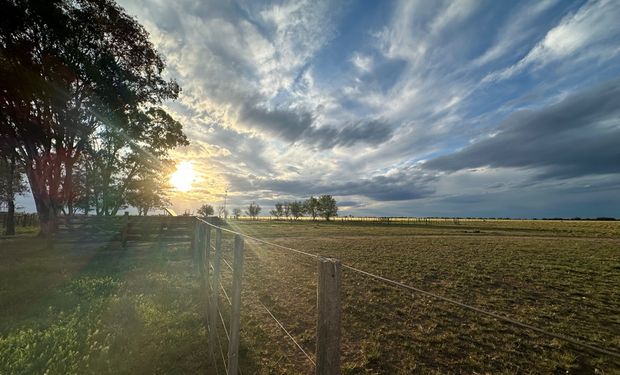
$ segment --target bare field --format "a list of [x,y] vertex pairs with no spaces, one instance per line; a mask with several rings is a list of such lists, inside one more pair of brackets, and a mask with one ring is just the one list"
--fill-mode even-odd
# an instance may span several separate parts
[[[552,332],[571,336],[614,351],[620,351],[620,222],[496,221],[472,222],[455,225],[380,225],[344,223],[232,223],[236,230],[304,251],[340,259],[343,263],[541,327]],[[344,269],[343,354],[344,373],[596,373],[619,373],[620,365],[617,360],[517,327],[505,324],[432,298],[405,292]],[[250,245],[246,269],[245,301],[261,300],[301,342],[306,351],[313,352],[314,343],[316,268],[314,259],[263,245]],[[285,365],[292,374],[307,369],[309,363],[256,304],[246,311],[246,337],[257,337],[248,347],[265,347],[255,359],[262,367],[278,373]]]
[[[230,221],[231,229],[310,253],[338,258],[346,264],[519,320],[558,334],[567,335],[616,352],[620,351],[620,222],[482,221],[430,225]],[[217,369],[209,365],[200,284],[193,274],[187,245],[171,246],[161,254],[155,246],[136,246],[120,251],[115,243],[109,246],[63,245],[47,251],[41,241],[26,235],[16,239],[0,239],[0,373],[196,373],[223,373],[221,362]],[[344,374],[474,373],[491,374],[620,374],[619,360],[483,316],[421,294],[403,291],[346,269],[343,273],[343,312],[342,365]],[[312,364],[268,315],[265,305],[310,355],[314,355],[316,308],[316,259],[247,240],[242,299],[241,368],[244,374],[282,374],[313,373]],[[230,260],[231,235],[224,235],[225,257]],[[223,284],[228,287],[230,274],[223,270]]]

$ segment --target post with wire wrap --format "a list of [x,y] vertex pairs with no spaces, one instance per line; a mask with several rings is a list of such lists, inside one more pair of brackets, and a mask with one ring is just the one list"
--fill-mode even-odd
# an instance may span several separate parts
[[317,326],[316,351],[316,374],[327,375],[331,375],[340,374],[340,342],[341,320],[341,264],[339,260],[328,258],[318,258],[318,275],[317,308],[318,313]]
[[238,374],[238,351],[239,347],[241,294],[241,287],[243,266],[244,250],[244,242],[243,237],[235,234],[234,245],[233,279],[232,289],[230,327],[230,339],[228,357],[228,364],[229,374]]
[[209,321],[208,325],[209,329],[209,340],[208,345],[212,355],[213,360],[215,361],[213,353],[215,346],[215,340],[218,334],[217,331],[217,322],[219,297],[220,272],[222,253],[222,230],[218,227],[215,232],[215,254],[213,261],[213,275],[211,281],[211,299],[209,303]]

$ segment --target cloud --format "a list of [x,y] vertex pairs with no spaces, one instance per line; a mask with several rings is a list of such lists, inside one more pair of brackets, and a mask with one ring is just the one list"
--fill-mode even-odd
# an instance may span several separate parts
[[331,193],[348,202],[357,213],[396,214],[453,212],[475,205],[479,213],[518,209],[500,200],[529,196],[538,199],[552,193],[593,196],[592,190],[581,189],[582,179],[618,173],[611,160],[617,157],[617,112],[618,102],[608,96],[618,92],[602,86],[582,90],[593,82],[617,82],[620,26],[615,23],[620,6],[614,1],[565,2],[557,0],[517,3],[405,0],[377,5],[368,2],[288,1],[275,2],[195,0],[119,0],[151,32],[153,42],[168,62],[168,74],[184,87],[179,101],[165,105],[182,122],[193,146],[174,153],[176,158],[196,160],[194,165],[204,176],[201,186],[208,200],[230,184],[231,200],[240,204],[250,199],[269,205],[273,199],[297,199],[313,194]]
[[515,64],[501,71],[490,74],[484,78],[484,82],[507,79],[531,66],[540,67],[566,58],[580,51],[587,57],[594,58],[608,58],[617,53],[617,35],[620,30],[618,19],[620,15],[620,3],[612,0],[600,0],[598,1],[591,1],[584,5],[575,13],[564,17],[558,25],[547,32],[544,38],[519,61]]
[[379,201],[397,201],[417,199],[431,196],[434,192],[433,184],[436,180],[436,176],[426,173],[418,168],[411,167],[389,173],[361,179],[344,182],[329,182],[324,180],[310,181],[274,179],[248,175],[244,176],[231,174],[227,176],[232,185],[243,191],[260,191],[264,194],[282,195],[294,197],[306,197],[313,195],[329,194],[342,197],[351,196],[362,196]]
[[287,141],[296,141],[308,128],[312,126],[314,120],[310,113],[303,111],[298,111],[287,109],[269,109],[256,105],[242,105],[239,114],[238,120],[250,128],[257,128]]
[[494,135],[468,146],[457,152],[435,158],[425,163],[424,168],[451,172],[464,169],[488,166],[493,168],[504,167],[541,169],[544,178],[555,177],[565,178],[595,174],[620,173],[620,167],[620,80],[614,80],[566,97],[560,102],[538,110],[521,111],[514,113],[501,123]]
[[322,149],[330,149],[337,146],[344,147],[352,146],[359,143],[363,143],[369,145],[379,145],[389,140],[393,133],[394,129],[390,124],[383,120],[379,119],[367,119],[336,125],[328,125],[317,128],[308,129],[303,136],[304,143],[314,145]]

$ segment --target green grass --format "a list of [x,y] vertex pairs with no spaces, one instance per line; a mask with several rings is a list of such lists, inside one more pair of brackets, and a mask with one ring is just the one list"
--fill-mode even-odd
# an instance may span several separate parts
[[[256,222],[230,222],[233,229],[315,254],[337,257],[347,264],[518,319],[534,325],[620,352],[620,222],[494,221],[434,225]],[[215,373],[208,360],[208,339],[203,321],[201,292],[198,280],[193,275],[187,245],[171,248],[162,254],[150,244],[126,249],[79,244],[61,245],[47,251],[44,242],[26,234],[12,239],[0,239],[0,374],[41,373]],[[346,270],[343,275],[343,321],[342,362],[344,374],[473,373],[498,374],[620,374],[619,361],[416,294],[404,292]],[[265,304],[308,352],[314,354],[316,310],[316,262],[310,258],[246,241],[242,302],[241,365],[244,374],[281,374],[314,373],[311,365],[258,303]],[[231,261],[231,236],[224,236],[225,257]],[[230,273],[223,270],[223,283],[230,294]],[[228,311],[222,297],[223,313]]]
[[56,245],[53,250],[46,249],[44,241],[34,238],[14,239],[0,239],[0,287],[0,374],[171,373],[191,373],[208,368],[205,358],[206,336],[197,307],[198,293],[187,255],[187,244],[181,249],[171,249],[161,258],[158,251],[149,247],[132,249],[127,251],[80,245]]

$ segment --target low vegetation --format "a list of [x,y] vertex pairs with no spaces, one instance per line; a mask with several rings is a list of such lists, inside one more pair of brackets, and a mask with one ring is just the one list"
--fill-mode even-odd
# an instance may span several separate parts
[[[459,224],[394,224],[386,225],[340,222],[230,221],[231,228],[307,252],[335,257],[350,265],[391,278],[611,350],[620,351],[620,228],[619,222],[463,221]],[[209,365],[199,283],[193,273],[186,243],[162,252],[147,244],[120,250],[116,247],[66,244],[49,251],[34,236],[22,235],[12,239],[0,239],[0,373],[215,373]],[[344,269],[343,290],[343,370],[344,374],[475,373],[588,373],[611,374],[620,372],[619,361],[542,335],[496,321],[422,295],[404,292]],[[242,312],[241,368],[246,373],[313,373],[313,367],[265,311],[265,305],[309,353],[314,353],[316,306],[316,261],[312,258],[247,241]],[[231,236],[225,235],[226,258],[230,259]],[[228,286],[229,276],[225,271],[223,283]]]

